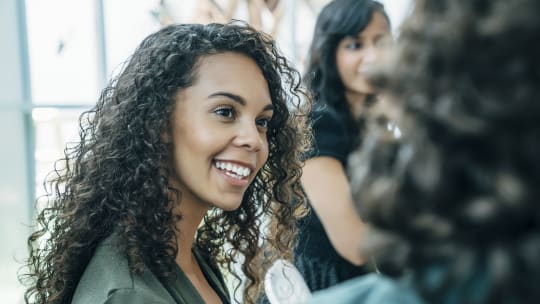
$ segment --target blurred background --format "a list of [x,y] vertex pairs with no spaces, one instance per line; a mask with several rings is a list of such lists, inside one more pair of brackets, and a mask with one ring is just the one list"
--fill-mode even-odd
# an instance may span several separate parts
[[[66,144],[78,139],[78,115],[95,103],[101,90],[110,78],[119,72],[124,62],[143,38],[161,27],[173,23],[191,23],[226,22],[232,19],[243,20],[273,36],[281,49],[299,70],[303,70],[303,62],[312,37],[316,15],[329,0],[108,0],[0,0],[0,134],[2,141],[0,152],[0,292],[2,303],[22,303],[23,288],[17,280],[17,273],[26,255],[26,239],[30,231],[37,198],[45,193],[43,183],[47,173],[53,169],[54,162],[61,157]],[[408,12],[411,0],[383,0],[397,35],[399,25]]]

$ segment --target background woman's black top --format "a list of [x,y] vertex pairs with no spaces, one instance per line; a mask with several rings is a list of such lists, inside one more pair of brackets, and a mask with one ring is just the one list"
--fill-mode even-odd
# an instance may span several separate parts
[[[332,245],[315,211],[311,208],[309,215],[302,219],[299,223],[299,241],[295,251],[295,264],[304,277],[311,291],[327,288],[341,282],[369,272],[366,266],[359,267],[350,263],[339,255]],[[327,106],[312,113],[314,140],[313,150],[307,157],[326,156],[335,158],[346,168],[348,155],[353,150],[356,134],[346,125],[346,118],[331,107]],[[356,231],[351,231],[351,234],[356,234]],[[335,204],[330,201],[324,203]]]

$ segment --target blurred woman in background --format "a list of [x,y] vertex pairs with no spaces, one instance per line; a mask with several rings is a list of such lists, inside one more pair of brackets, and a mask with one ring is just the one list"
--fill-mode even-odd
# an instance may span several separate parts
[[306,161],[301,180],[312,209],[311,214],[300,222],[300,240],[295,252],[296,264],[312,291],[323,289],[345,280],[364,274],[370,270],[366,265],[367,258],[359,257],[358,250],[364,238],[357,233],[364,230],[365,224],[355,211],[345,168],[350,152],[362,142],[357,135],[363,131],[363,108],[377,101],[376,93],[366,79],[366,74],[377,62],[379,51],[391,42],[391,31],[390,22],[382,4],[371,0],[334,0],[324,7],[317,20],[312,43],[310,48],[305,81],[314,98],[314,111],[312,115],[314,138],[314,147]]

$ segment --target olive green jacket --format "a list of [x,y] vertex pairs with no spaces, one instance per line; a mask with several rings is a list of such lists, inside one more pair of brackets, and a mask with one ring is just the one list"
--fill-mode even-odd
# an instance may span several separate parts
[[[136,304],[141,303],[155,303],[204,304],[203,300],[189,280],[178,266],[175,266],[176,278],[168,280],[159,280],[150,270],[146,270],[141,274],[134,274],[129,271],[127,257],[119,244],[118,237],[114,235],[104,240],[97,248],[93,256],[77,286],[72,302],[76,304],[123,303]],[[224,303],[231,303],[227,290],[220,273],[213,268],[194,250],[195,255],[206,278]]]

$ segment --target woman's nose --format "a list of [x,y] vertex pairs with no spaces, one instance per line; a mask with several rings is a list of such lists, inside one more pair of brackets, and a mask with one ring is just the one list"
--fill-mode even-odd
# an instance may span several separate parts
[[376,46],[374,45],[369,45],[365,50],[363,61],[363,62],[368,63],[374,63],[377,61],[378,55],[378,50]]
[[246,148],[251,151],[255,151],[255,152],[260,150],[263,144],[263,135],[259,130],[255,123],[247,123],[238,125],[237,134],[234,140],[235,144],[240,147]]

